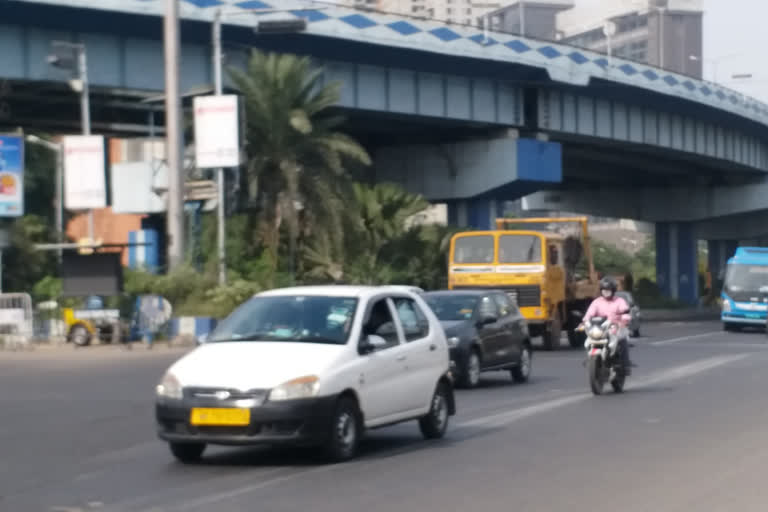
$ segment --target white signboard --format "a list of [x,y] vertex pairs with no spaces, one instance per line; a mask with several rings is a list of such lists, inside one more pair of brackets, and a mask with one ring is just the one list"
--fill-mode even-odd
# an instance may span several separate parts
[[70,210],[85,210],[106,207],[105,153],[104,146],[104,138],[100,136],[67,136],[63,138],[64,154],[65,207]]
[[234,95],[224,95],[222,96],[199,96],[194,98],[194,118],[196,167],[203,168],[236,167],[240,165],[238,106],[238,97]]

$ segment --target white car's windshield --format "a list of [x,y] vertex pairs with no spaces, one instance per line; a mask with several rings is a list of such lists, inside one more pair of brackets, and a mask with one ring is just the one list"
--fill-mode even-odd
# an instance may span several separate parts
[[276,341],[340,344],[347,342],[358,302],[358,298],[315,296],[288,296],[256,297],[243,304],[221,323],[212,334],[207,342],[253,342]]

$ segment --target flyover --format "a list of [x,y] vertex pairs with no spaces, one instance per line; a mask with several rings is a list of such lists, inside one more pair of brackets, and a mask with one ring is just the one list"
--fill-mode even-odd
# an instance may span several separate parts
[[[657,223],[658,282],[669,295],[691,302],[697,297],[696,240],[712,240],[712,254],[722,254],[739,239],[763,236],[768,229],[744,219],[768,217],[765,178],[768,167],[768,106],[717,85],[645,65],[555,43],[426,20],[351,9],[305,0],[182,0],[182,87],[192,94],[210,89],[210,24],[218,7],[224,9],[224,40],[229,65],[242,66],[251,47],[307,54],[323,65],[325,80],[342,82],[340,109],[350,118],[350,130],[376,155],[372,179],[396,181],[434,201],[448,203],[452,223],[487,228],[504,201],[545,190],[541,204],[598,215],[627,217]],[[161,19],[164,2],[157,0],[5,0],[0,5],[0,80],[6,80],[3,124],[76,131],[77,105],[64,85],[65,77],[44,62],[52,39],[79,41],[87,44],[94,98],[94,129],[106,133],[162,134],[162,109],[151,99],[163,90]],[[301,16],[309,22],[306,31],[296,34],[254,34],[259,20]]]

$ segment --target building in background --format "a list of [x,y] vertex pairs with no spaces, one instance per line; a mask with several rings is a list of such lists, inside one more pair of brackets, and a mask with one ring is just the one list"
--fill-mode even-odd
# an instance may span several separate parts
[[341,0],[342,4],[352,7],[364,9],[371,9],[383,12],[393,13],[444,21],[450,23],[466,25],[476,25],[480,19],[490,12],[498,9],[506,2],[490,0]]
[[560,12],[557,16],[558,37],[562,42],[585,48],[603,52],[607,51],[608,41],[602,27],[609,21],[615,25],[615,33],[611,38],[612,53],[616,56],[646,63],[698,78],[702,78],[703,46],[703,0],[612,0],[608,2],[600,0],[581,0],[575,8]]
[[575,0],[515,0],[511,2],[504,2],[504,7],[491,11],[487,14],[488,26],[493,30],[509,33],[519,34],[529,37],[552,40],[556,39],[558,31],[557,22],[558,13],[574,8]]

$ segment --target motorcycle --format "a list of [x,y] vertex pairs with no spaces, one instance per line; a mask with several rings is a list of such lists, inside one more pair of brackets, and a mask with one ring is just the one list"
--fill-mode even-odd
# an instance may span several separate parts
[[627,329],[603,317],[593,317],[587,325],[583,324],[578,329],[587,333],[587,338],[584,345],[587,352],[587,360],[586,365],[588,372],[590,387],[594,395],[601,395],[606,382],[610,382],[614,392],[621,393],[624,389],[626,377],[626,369],[623,362],[619,340],[625,337],[621,331]]

